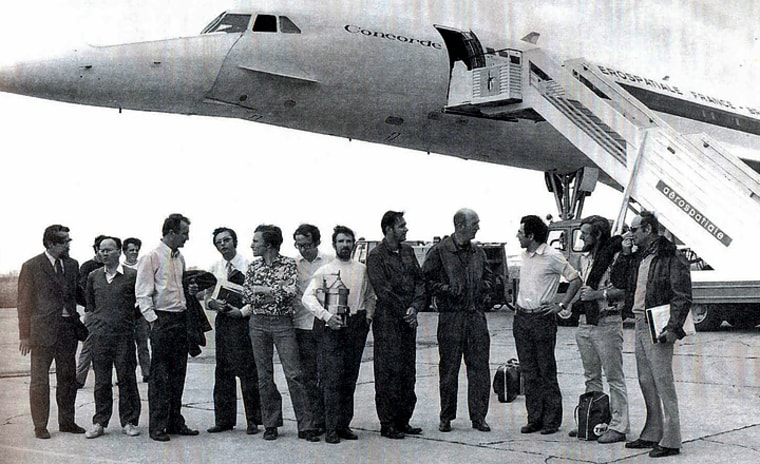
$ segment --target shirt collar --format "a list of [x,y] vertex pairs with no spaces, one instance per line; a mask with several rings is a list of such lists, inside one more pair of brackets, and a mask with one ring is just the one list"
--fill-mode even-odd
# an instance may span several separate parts
[[544,255],[546,251],[548,245],[546,243],[542,243],[532,252],[528,252],[526,249],[526,254],[532,257],[536,255]]
[[[124,269],[122,264],[120,262],[119,265],[116,267],[115,274],[124,274]],[[108,274],[108,270],[106,266],[104,264],[103,268],[105,273]]]
[[57,261],[58,260],[51,255],[49,253],[46,249],[44,253],[45,254],[49,261],[50,261],[51,265],[55,266],[55,261]]

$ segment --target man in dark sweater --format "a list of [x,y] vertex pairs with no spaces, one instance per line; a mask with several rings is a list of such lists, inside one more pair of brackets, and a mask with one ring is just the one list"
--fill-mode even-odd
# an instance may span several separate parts
[[135,293],[136,271],[121,265],[119,260],[122,246],[120,238],[106,237],[99,244],[99,254],[104,266],[91,272],[88,277],[85,295],[86,299],[86,310],[89,314],[95,379],[94,395],[96,410],[93,420],[93,426],[86,434],[86,438],[95,438],[103,434],[111,418],[113,405],[112,388],[112,371],[115,366],[119,387],[119,414],[123,433],[132,436],[140,435],[137,428],[141,407],[136,378],[136,361],[133,337],[136,314],[135,305]]

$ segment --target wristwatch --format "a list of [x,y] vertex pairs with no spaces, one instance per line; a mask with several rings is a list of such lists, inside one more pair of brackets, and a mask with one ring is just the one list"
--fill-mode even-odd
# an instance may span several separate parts
[[563,302],[559,302],[558,305],[562,310],[565,310],[566,308],[564,303]]

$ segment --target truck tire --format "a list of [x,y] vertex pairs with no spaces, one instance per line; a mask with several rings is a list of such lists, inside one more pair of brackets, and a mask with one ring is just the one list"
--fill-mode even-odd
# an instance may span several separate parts
[[717,305],[699,304],[693,304],[691,309],[696,331],[713,331],[718,329],[721,325],[723,321],[723,313]]

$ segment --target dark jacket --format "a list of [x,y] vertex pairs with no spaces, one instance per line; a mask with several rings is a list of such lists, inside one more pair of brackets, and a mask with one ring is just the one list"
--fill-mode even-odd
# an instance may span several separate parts
[[63,279],[59,279],[54,269],[46,255],[43,253],[23,263],[18,282],[18,299],[17,303],[19,326],[19,339],[29,339],[31,346],[55,346],[57,339],[57,330],[64,306],[70,315],[78,320],[79,316],[76,307],[78,301],[83,302],[83,294],[78,284],[78,271],[79,267],[77,261],[71,258],[64,258],[62,263],[64,272]]
[[418,262],[413,249],[409,246],[402,244],[398,253],[394,253],[389,249],[384,239],[380,244],[371,251],[367,259],[367,271],[369,279],[377,297],[376,313],[381,312],[402,318],[409,307],[414,307],[418,312],[425,310],[426,303],[425,282]]
[[90,321],[89,325],[90,331],[98,335],[133,335],[135,325],[136,311],[135,286],[137,273],[134,269],[123,267],[124,274],[116,274],[112,282],[108,283],[104,269],[101,267],[89,273],[85,292],[86,302],[86,311],[90,313]]
[[[692,291],[689,267],[687,261],[676,249],[675,245],[665,238],[660,236],[656,240],[654,247],[655,256],[650,266],[645,299],[645,309],[663,305],[670,304],[670,318],[666,330],[675,333],[682,339],[685,335],[682,328],[691,306],[692,298]],[[611,279],[614,286],[626,290],[625,303],[625,311],[632,311],[639,266],[645,255],[646,250],[640,250],[630,255],[620,254],[613,266],[611,274]]]
[[458,246],[450,235],[433,247],[428,253],[422,267],[428,291],[431,295],[436,297],[436,303],[439,312],[449,312],[483,310],[490,302],[490,290],[493,285],[493,275],[487,266],[486,254],[482,248],[473,244],[463,248]]
[[209,272],[197,270],[189,270],[184,273],[183,278],[183,287],[186,300],[186,308],[188,343],[188,352],[190,356],[195,357],[201,354],[201,347],[206,346],[205,332],[213,330],[204,311],[196,295],[189,292],[189,284],[194,281],[198,286],[198,292],[203,291],[207,289],[212,288],[216,285],[216,278]]

